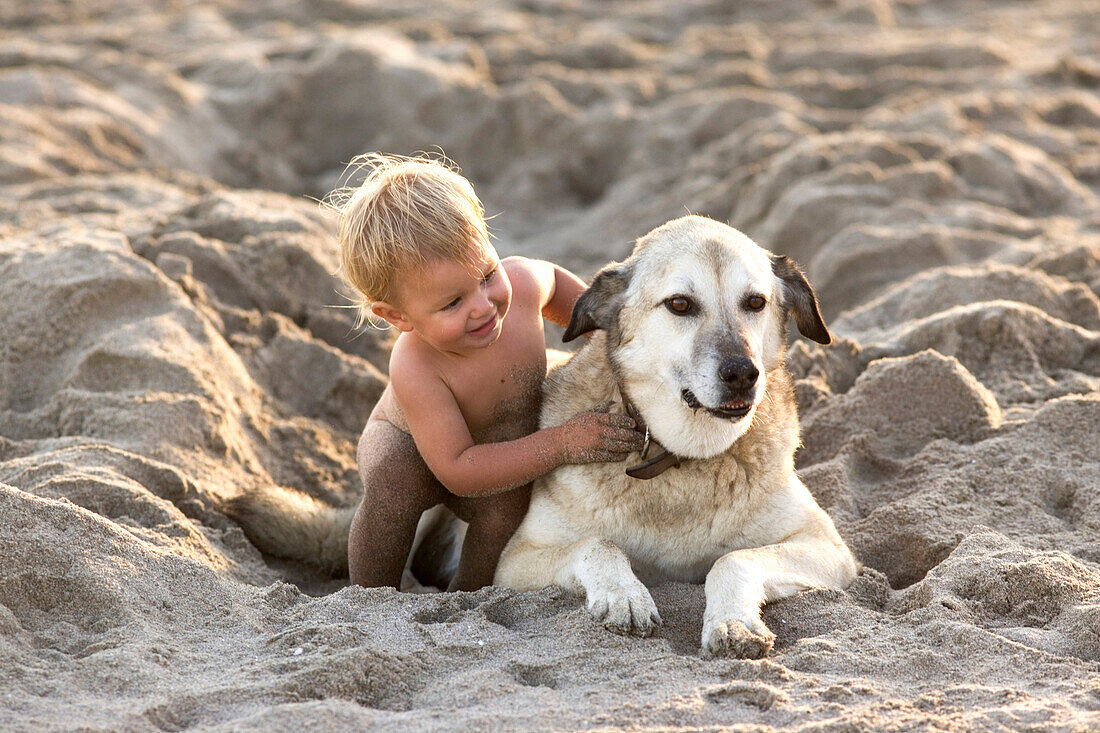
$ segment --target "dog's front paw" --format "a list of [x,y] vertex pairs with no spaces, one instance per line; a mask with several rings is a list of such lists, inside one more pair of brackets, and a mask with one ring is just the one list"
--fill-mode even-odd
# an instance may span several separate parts
[[587,607],[590,614],[607,628],[616,633],[648,637],[661,625],[662,621],[650,593],[638,580],[627,587],[614,587],[589,594]]
[[701,643],[703,648],[707,653],[718,656],[732,656],[740,658],[758,659],[763,657],[772,649],[776,635],[761,621],[750,622],[751,628],[739,619],[729,619],[721,622],[708,622],[704,624]]

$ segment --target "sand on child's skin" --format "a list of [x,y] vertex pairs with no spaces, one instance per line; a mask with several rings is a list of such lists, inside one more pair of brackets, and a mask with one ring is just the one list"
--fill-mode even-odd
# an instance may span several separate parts
[[[163,4],[128,1],[7,3],[0,14],[0,729],[21,730],[661,728],[1087,729],[1100,727],[1100,51],[1100,7],[1094,2],[800,2],[395,4],[200,2]],[[790,352],[804,428],[798,469],[867,569],[847,591],[810,591],[766,607],[777,646],[762,662],[704,658],[699,652],[703,588],[676,583],[652,589],[665,625],[652,639],[618,637],[593,624],[580,600],[556,589],[414,596],[359,588],[259,554],[223,509],[244,490],[285,485],[338,505],[356,502],[356,434],[384,386],[390,337],[368,329],[359,335],[339,290],[333,225],[309,199],[336,186],[344,163],[367,149],[406,153],[439,147],[460,164],[484,198],[501,253],[551,258],[587,277],[652,227],[688,211],[728,222],[806,267],[838,343],[825,348],[799,340]]]

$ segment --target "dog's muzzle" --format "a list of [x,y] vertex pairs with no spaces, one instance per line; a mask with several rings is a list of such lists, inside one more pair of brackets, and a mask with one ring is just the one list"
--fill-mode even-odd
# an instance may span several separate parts
[[701,404],[693,392],[687,388],[681,391],[682,400],[693,410],[701,409],[719,418],[732,420],[742,418],[752,410],[753,405],[751,401],[743,399],[735,399],[726,401],[715,407],[707,407]]

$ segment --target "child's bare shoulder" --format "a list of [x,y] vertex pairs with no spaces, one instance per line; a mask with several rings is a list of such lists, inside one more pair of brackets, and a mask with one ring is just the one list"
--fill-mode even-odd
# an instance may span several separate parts
[[517,279],[527,282],[533,281],[537,279],[537,272],[540,262],[521,256],[510,256],[501,260],[501,265],[514,285]]
[[389,363],[390,381],[396,393],[412,394],[425,385],[443,382],[431,349],[417,339],[404,334],[397,339],[392,349]]
[[553,289],[553,268],[549,263],[520,256],[511,256],[500,261],[513,287],[513,299],[529,299],[540,303],[544,301],[547,293]]

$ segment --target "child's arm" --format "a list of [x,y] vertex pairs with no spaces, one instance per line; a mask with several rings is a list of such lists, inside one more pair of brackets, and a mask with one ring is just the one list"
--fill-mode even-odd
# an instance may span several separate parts
[[541,314],[545,318],[556,324],[564,327],[568,325],[575,302],[587,288],[586,284],[574,274],[550,262],[519,257],[510,257],[506,260],[512,265],[521,265],[531,273],[537,284]]
[[497,443],[475,445],[458,405],[448,387],[430,366],[405,364],[402,370],[391,370],[391,385],[403,409],[416,445],[427,465],[448,490],[459,496],[488,495],[526,484],[562,464],[617,461],[642,448],[642,437],[633,429],[633,421],[625,415],[588,412],[579,414],[563,425],[545,429],[515,440]]

